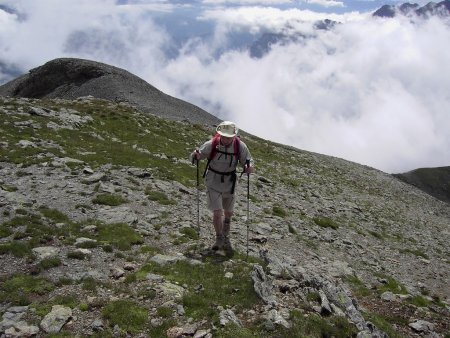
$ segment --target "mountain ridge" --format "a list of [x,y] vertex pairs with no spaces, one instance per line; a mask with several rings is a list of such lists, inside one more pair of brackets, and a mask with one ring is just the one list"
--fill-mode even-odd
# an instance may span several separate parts
[[[0,96],[39,98],[55,98],[70,99],[90,95],[97,98],[110,100],[114,102],[122,102],[137,106],[141,110],[170,119],[181,120],[188,118],[195,123],[203,123],[214,124],[218,123],[219,119],[200,108],[184,101],[165,94],[135,75],[123,69],[98,62],[89,60],[72,58],[61,58],[52,60],[5,84],[0,87]],[[184,116],[183,111],[189,111],[189,117]]]

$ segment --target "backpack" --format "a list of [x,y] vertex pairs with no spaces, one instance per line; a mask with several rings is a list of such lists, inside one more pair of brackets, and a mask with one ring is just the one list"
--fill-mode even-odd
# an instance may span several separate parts
[[[235,155],[233,156],[239,157],[240,153],[240,137],[238,136],[234,138],[233,145],[233,153],[229,153],[218,150],[217,147],[219,145],[220,139],[220,134],[217,133],[212,139],[212,146],[210,154],[208,158],[203,177],[205,177],[207,172],[209,168],[210,163],[214,158],[218,152],[226,155]],[[234,157],[231,156],[230,161],[230,166]]]

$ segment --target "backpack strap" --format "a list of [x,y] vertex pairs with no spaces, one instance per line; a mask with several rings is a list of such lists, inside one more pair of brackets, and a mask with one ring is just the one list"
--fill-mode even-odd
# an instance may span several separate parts
[[220,141],[220,136],[221,135],[217,134],[212,138],[212,146],[210,154],[208,157],[207,163],[203,174],[203,178],[205,178],[207,172],[211,161],[213,159],[217,152],[217,147]]
[[[203,174],[203,178],[205,178],[207,172],[210,166],[210,163],[214,158],[217,153],[225,154],[225,156],[230,155],[234,155],[237,159],[237,161],[239,161],[240,151],[240,137],[236,136],[233,141],[233,152],[232,154],[218,150],[217,148],[220,142],[220,134],[217,133],[212,139],[212,146],[210,154],[208,157],[207,163]],[[233,156],[231,156],[230,161],[230,167],[233,161]]]

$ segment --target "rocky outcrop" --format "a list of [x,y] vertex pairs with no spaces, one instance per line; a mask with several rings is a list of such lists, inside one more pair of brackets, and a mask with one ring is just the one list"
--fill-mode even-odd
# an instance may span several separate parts
[[0,87],[0,96],[35,98],[49,98],[72,99],[87,96],[109,100],[116,103],[123,102],[137,107],[146,112],[169,119],[180,120],[186,120],[196,123],[216,124],[219,120],[214,116],[196,106],[165,94],[140,78],[122,69],[98,62],[88,60],[71,58],[60,58],[48,62],[42,66],[33,69],[27,74],[21,76],[7,83]]

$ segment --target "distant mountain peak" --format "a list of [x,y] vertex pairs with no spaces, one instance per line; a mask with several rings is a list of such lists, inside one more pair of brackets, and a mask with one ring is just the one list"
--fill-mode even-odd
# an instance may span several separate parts
[[415,16],[424,18],[428,18],[433,16],[444,17],[450,17],[450,0],[445,0],[437,3],[431,2],[421,7],[415,3],[404,3],[398,6],[392,5],[385,5],[383,6],[373,13],[373,16],[378,17],[392,18],[398,15],[411,16]]
[[115,102],[125,102],[151,114],[174,120],[187,120],[195,123],[216,124],[219,119],[198,107],[164,93],[137,76],[123,69],[95,61],[73,58],[59,58],[50,61],[5,84],[0,87],[0,96],[36,98],[57,98],[73,100],[79,97],[90,96]]

